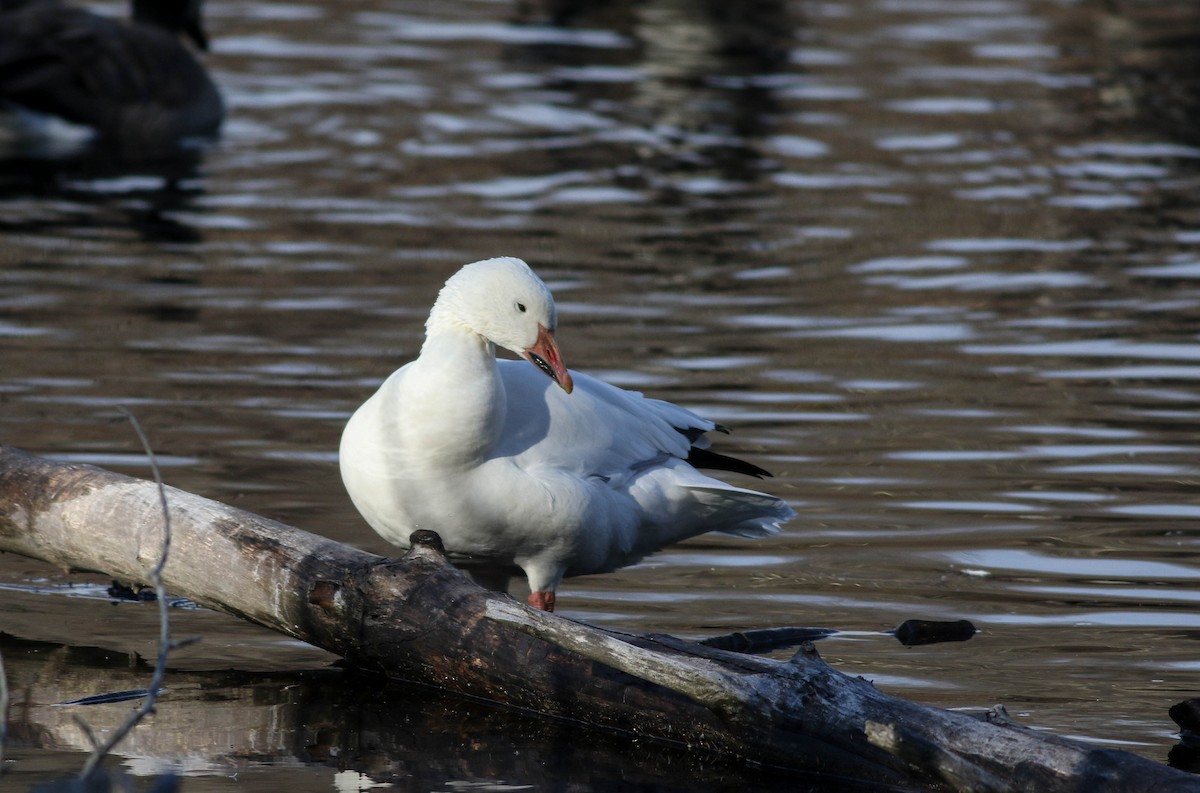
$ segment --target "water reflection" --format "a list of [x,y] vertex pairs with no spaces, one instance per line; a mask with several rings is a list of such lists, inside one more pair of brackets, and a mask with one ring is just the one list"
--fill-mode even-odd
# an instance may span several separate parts
[[[880,790],[850,777],[782,775],[744,769],[701,753],[548,723],[420,687],[389,685],[379,679],[328,669],[308,672],[261,674],[232,671],[203,673],[175,670],[145,728],[135,730],[118,751],[122,767],[139,776],[172,772],[208,777],[211,789],[279,784],[281,771],[306,769],[307,789],[355,790],[385,786],[395,790],[425,791],[459,787],[498,789],[581,785],[590,790],[625,790],[632,786],[666,790],[724,791],[736,786],[771,791]],[[116,728],[130,711],[129,703],[72,705],[81,689],[100,693],[140,687],[150,672],[139,658],[92,647],[65,646],[6,637],[1,646],[11,678],[22,682],[15,699],[6,757],[16,761],[8,781],[24,789],[35,776],[26,772],[31,750],[87,752],[89,745],[81,722],[102,735]]]
[[[199,184],[204,152],[195,148],[149,159],[126,157],[100,146],[64,157],[36,158],[6,158],[0,171],[0,201],[10,208],[0,220],[0,233],[32,233],[71,236],[85,235],[89,228],[97,237],[111,230],[129,230],[135,239],[150,243],[194,244],[202,241],[201,231],[180,220],[177,213],[188,211],[203,190]],[[53,211],[47,211],[48,202],[53,202]],[[42,206],[28,202],[32,198]]]

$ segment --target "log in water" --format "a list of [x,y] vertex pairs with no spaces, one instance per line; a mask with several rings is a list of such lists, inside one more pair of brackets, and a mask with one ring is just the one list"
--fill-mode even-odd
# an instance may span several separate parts
[[[382,670],[397,680],[415,682],[608,730],[619,730],[776,767],[827,771],[897,785],[920,784],[959,790],[1071,790],[1148,791],[1195,790],[1195,778],[1128,753],[1097,748],[1022,728],[997,709],[980,719],[887,696],[865,680],[844,675],[823,662],[809,643],[788,661],[749,657],[664,636],[619,633],[535,611],[502,594],[485,591],[447,562],[435,532],[415,533],[412,550],[401,559],[385,559],[177,489],[167,488],[172,524],[172,554],[162,574],[172,592],[330,650],[358,665]],[[0,446],[0,548],[70,568],[97,571],[133,582],[143,581],[160,548],[162,521],[155,484],[89,466],[53,462]]]

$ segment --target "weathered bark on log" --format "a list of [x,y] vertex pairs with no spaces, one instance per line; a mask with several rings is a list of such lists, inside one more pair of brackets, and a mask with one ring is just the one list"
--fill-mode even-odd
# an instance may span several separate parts
[[[173,546],[162,579],[174,593],[327,649],[358,665],[380,669],[390,676],[603,728],[621,730],[775,766],[829,771],[891,784],[978,791],[1195,791],[1197,778],[1125,752],[1102,749],[1024,729],[996,710],[981,720],[892,697],[825,664],[809,644],[787,662],[730,653],[669,637],[607,631],[530,609],[503,595],[485,591],[447,562],[433,532],[424,532],[403,559],[386,559],[169,487]],[[87,466],[56,463],[0,446],[0,549],[133,582],[143,582],[160,548],[162,515],[155,484]]]

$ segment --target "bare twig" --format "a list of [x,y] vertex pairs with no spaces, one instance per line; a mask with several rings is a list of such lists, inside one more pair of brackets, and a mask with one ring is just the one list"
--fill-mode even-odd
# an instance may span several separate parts
[[151,446],[137,419],[130,411],[121,406],[120,411],[131,423],[147,456],[158,490],[163,516],[163,541],[161,551],[156,564],[149,574],[149,579],[156,592],[159,614],[159,629],[158,656],[145,701],[122,725],[115,730],[105,743],[97,747],[89,757],[79,775],[82,780],[94,773],[100,761],[148,715],[153,712],[165,675],[168,654],[172,648],[170,632],[167,595],[161,576],[169,555],[171,536],[170,514],[163,480]]
[[4,760],[4,751],[7,734],[7,718],[9,699],[9,694],[7,682],[6,671],[4,666],[2,653],[0,655],[0,777],[4,774],[5,767]]
[[77,714],[71,714],[73,722],[78,726],[94,752],[100,748],[100,742],[91,727],[82,717]]

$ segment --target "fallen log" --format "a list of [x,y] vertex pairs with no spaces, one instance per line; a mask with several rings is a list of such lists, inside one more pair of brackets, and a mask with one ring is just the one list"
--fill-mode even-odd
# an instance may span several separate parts
[[[435,532],[416,532],[411,550],[401,559],[387,559],[173,488],[166,488],[172,523],[172,551],[161,576],[169,591],[339,654],[356,666],[380,670],[398,681],[409,681],[611,731],[615,730],[772,767],[824,771],[889,785],[980,791],[1195,791],[1197,778],[1128,753],[1095,747],[1022,728],[996,708],[978,719],[885,695],[864,679],[846,676],[824,663],[809,643],[787,662],[748,656],[663,636],[608,631],[531,609],[502,594],[485,591],[447,561]],[[143,582],[157,559],[162,529],[161,504],[156,484],[84,465],[58,463],[0,446],[0,549],[47,561],[67,569],[94,571],[133,583]]]

